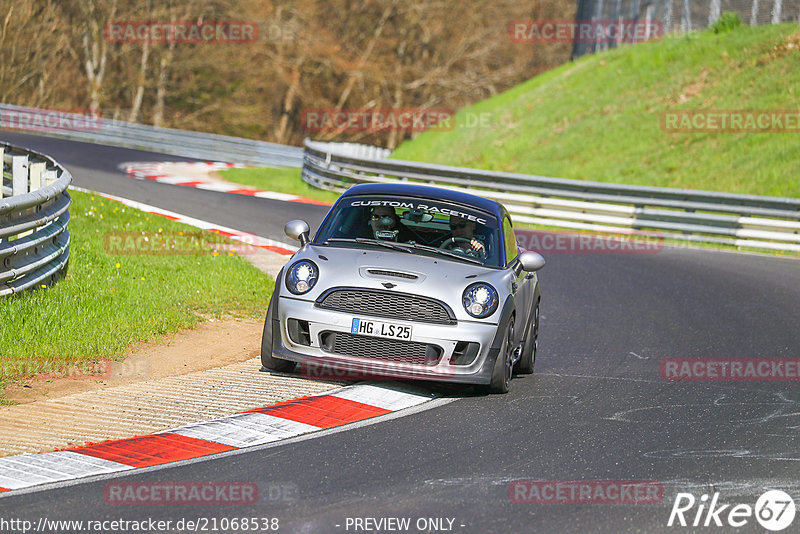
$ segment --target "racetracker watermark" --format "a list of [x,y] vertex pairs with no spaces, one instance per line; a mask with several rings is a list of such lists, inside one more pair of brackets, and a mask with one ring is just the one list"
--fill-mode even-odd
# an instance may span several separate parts
[[519,504],[657,504],[663,500],[664,491],[661,483],[654,481],[628,480],[577,480],[561,481],[519,480],[512,482],[509,486],[508,494],[511,502]]
[[509,23],[508,29],[510,38],[513,42],[524,43],[634,43],[658,38],[664,35],[663,25],[657,21],[652,21],[613,19],[615,20],[516,20]]
[[251,482],[212,482],[110,482],[106,484],[104,494],[106,503],[110,505],[162,506],[205,505],[229,505],[233,506],[257,504],[261,501],[273,503],[288,503],[297,501],[298,487],[294,484],[268,484],[261,492],[258,484]]
[[254,21],[227,20],[221,21],[212,20],[200,21],[163,21],[141,20],[127,20],[125,21],[112,21],[106,24],[104,31],[104,37],[107,42],[114,44],[216,44],[247,44],[256,42],[258,38],[258,23]]
[[110,232],[104,235],[104,246],[106,253],[116,255],[229,255],[238,254],[243,255],[252,254],[260,249],[255,244],[255,235],[252,243],[247,242],[246,236],[242,237],[243,242],[231,243],[226,236],[207,232],[174,232],[170,233],[156,232]]
[[662,112],[660,116],[660,125],[662,130],[671,133],[800,133],[800,110],[688,110],[681,110]]
[[800,381],[800,358],[666,358],[661,360],[660,373],[662,379],[669,381]]
[[629,234],[597,235],[520,229],[514,231],[520,246],[528,250],[544,254],[562,253],[569,254],[651,254],[663,251],[663,238],[655,234]]
[[20,361],[8,360],[0,361],[0,376],[34,377],[38,379],[82,379],[102,380],[111,377],[112,364],[111,360],[87,361],[59,360],[44,362],[33,360],[24,360]]
[[[304,379],[320,380],[375,381],[405,379],[413,379],[417,377],[430,377],[427,369],[414,368],[407,364],[388,361],[382,359],[374,363],[347,364],[338,362],[327,362],[323,363],[311,362],[302,362],[298,364],[297,371]],[[444,380],[454,374],[446,369],[437,371],[437,376]],[[376,357],[391,357],[391,354],[383,354]]]
[[102,128],[102,118],[96,113],[86,110],[29,109],[23,108],[14,110],[6,109],[0,110],[0,128],[4,128],[42,132],[85,131],[91,132],[98,131]]
[[325,132],[342,132],[346,133],[363,132],[375,133],[392,131],[415,132],[421,132],[429,130],[450,130],[454,128],[453,109],[437,108],[397,108],[375,109],[349,109],[317,108],[304,110],[301,114],[301,125],[304,132],[314,133]]
[[280,532],[280,519],[276,517],[251,516],[245,517],[219,517],[215,515],[210,517],[195,516],[188,518],[161,520],[150,517],[133,520],[115,519],[91,520],[53,519],[43,516],[36,521],[15,518],[7,519],[0,516],[0,532],[7,534],[18,532],[25,534],[33,532],[46,533],[76,532],[95,533],[125,533],[130,532],[149,533],[218,532]]

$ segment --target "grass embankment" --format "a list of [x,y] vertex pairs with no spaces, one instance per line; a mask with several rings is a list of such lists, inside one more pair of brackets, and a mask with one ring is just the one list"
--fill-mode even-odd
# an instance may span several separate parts
[[[508,91],[458,112],[453,131],[427,131],[399,146],[392,158],[567,178],[629,184],[700,189],[773,196],[800,197],[800,135],[793,133],[672,133],[661,128],[661,113],[679,110],[796,110],[800,107],[800,28],[795,24],[753,27],[741,26],[733,31],[717,34],[712,31],[669,36],[660,41],[627,46],[583,58],[537,76]],[[483,127],[471,125],[483,120]]]
[[[119,359],[133,344],[196,325],[205,316],[229,315],[262,318],[275,282],[222,244],[230,242],[208,232],[200,234],[198,229],[137,210],[99,196],[71,191],[73,203],[70,209],[70,262],[67,276],[49,288],[0,299],[0,391],[4,383],[40,373],[60,374],[97,368],[94,363],[107,359]],[[168,243],[193,236],[197,247],[185,246],[178,248],[190,254],[147,254],[148,246],[130,247],[130,237],[144,233],[150,243],[156,240]],[[116,247],[109,237],[120,238],[122,244]],[[119,254],[115,252],[135,250],[138,254]]]
[[257,188],[263,190],[297,195],[333,204],[340,195],[334,192],[315,188],[302,180],[299,168],[244,168],[240,169],[228,169],[219,172],[223,179],[232,182]]
[[[730,31],[670,35],[657,42],[642,43],[584,57],[533,78],[504,93],[458,111],[453,130],[427,131],[399,146],[392,158],[495,170],[615,183],[711,190],[771,196],[800,197],[800,136],[797,131],[784,133],[674,132],[662,129],[662,114],[675,111],[800,110],[800,27],[790,24],[752,27],[742,26]],[[300,179],[298,169],[234,169],[222,172],[225,178],[236,183],[333,202],[338,195],[311,187]]]

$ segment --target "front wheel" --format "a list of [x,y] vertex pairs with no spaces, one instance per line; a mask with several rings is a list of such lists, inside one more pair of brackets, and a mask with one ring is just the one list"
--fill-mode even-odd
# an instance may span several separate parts
[[269,304],[262,337],[261,352],[261,360],[264,370],[269,370],[288,373],[294,369],[295,363],[291,361],[276,358],[272,357],[273,341],[273,315],[275,311],[277,296],[274,292]]
[[514,369],[517,374],[532,374],[534,371],[535,360],[538,347],[539,313],[539,305],[537,301],[534,309],[533,322],[526,338],[524,342],[521,356]]
[[504,336],[504,340],[494,366],[491,381],[487,388],[490,393],[504,394],[508,392],[513,369],[514,353],[514,327],[515,319],[511,316]]

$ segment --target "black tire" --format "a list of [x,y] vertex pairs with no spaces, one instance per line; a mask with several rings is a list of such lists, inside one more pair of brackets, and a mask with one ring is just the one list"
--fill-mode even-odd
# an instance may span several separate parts
[[520,359],[515,366],[514,370],[516,374],[532,374],[534,371],[535,360],[538,347],[539,313],[539,303],[536,302],[533,315],[533,320],[528,333],[524,341],[522,352]]
[[512,314],[505,332],[503,341],[494,366],[491,381],[487,388],[489,393],[503,394],[508,393],[512,372],[512,366],[514,346],[513,342],[515,318]]
[[292,371],[295,366],[295,362],[272,357],[273,341],[273,316],[275,304],[277,297],[275,292],[271,297],[265,321],[262,338],[261,351],[261,361],[264,369],[274,371],[287,373]]

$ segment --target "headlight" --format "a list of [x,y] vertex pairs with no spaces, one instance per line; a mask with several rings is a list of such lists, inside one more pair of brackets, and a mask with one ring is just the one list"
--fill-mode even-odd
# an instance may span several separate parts
[[318,268],[313,262],[306,260],[302,260],[291,266],[288,271],[285,278],[286,286],[292,294],[303,294],[308,292],[316,284],[318,277]]
[[499,299],[497,291],[490,285],[482,282],[478,282],[471,285],[466,288],[463,294],[463,305],[468,314],[476,318],[484,318],[489,316],[495,312],[498,306]]

